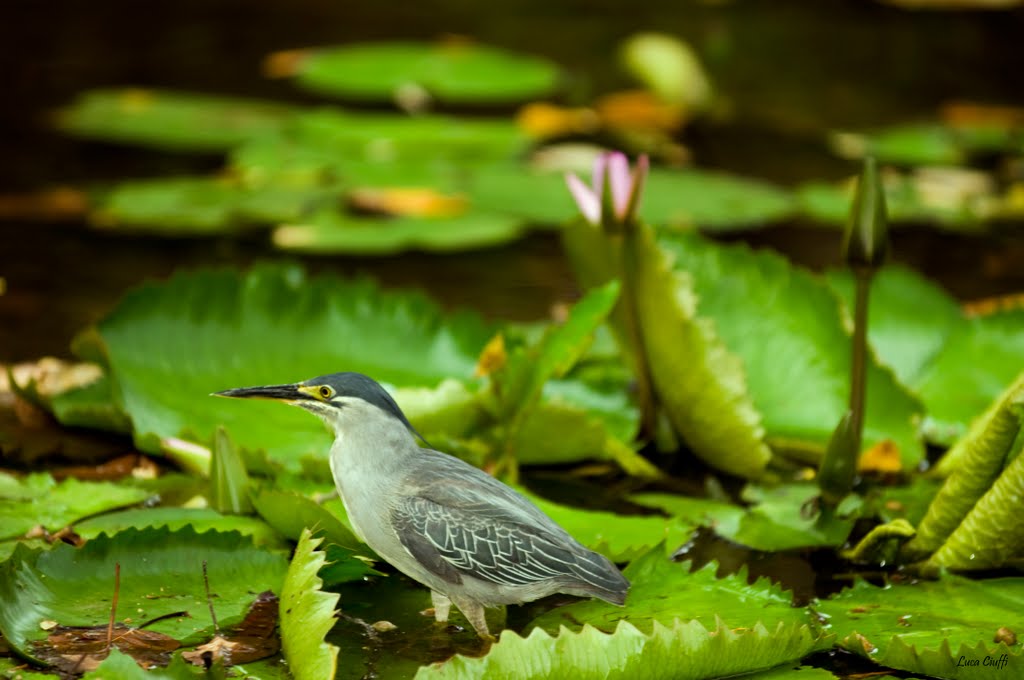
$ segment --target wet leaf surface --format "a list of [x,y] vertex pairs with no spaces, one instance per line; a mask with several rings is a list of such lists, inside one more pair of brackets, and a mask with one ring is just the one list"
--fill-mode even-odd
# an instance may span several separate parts
[[[1024,596],[1024,578],[1002,578],[977,581],[945,574],[937,581],[924,581],[912,584],[895,584],[882,588],[862,582],[830,599],[822,601],[813,608],[828,617],[829,627],[841,646],[880,664],[911,672],[942,677],[989,678],[996,676],[992,664],[1006,654],[1006,665],[999,669],[1010,677],[1024,670],[1024,657],[1019,650],[991,641],[1000,627],[1018,622]],[[987,665],[982,665],[986,657],[991,659]]]
[[278,597],[272,591],[265,591],[258,595],[241,622],[223,635],[218,634],[208,642],[182,654],[183,658],[194,665],[208,668],[218,662],[222,662],[226,667],[256,661],[276,654],[280,648],[280,640],[276,633],[279,603]]
[[115,563],[121,563],[118,621],[130,624],[184,612],[171,618],[163,618],[147,626],[147,630],[165,634],[187,646],[212,636],[202,575],[202,560],[208,561],[211,587],[216,596],[213,602],[221,625],[231,626],[241,619],[257,593],[265,589],[280,590],[286,563],[284,555],[255,547],[250,540],[236,533],[196,532],[189,527],[173,532],[166,529],[126,530],[112,537],[101,535],[77,549],[61,544],[48,551],[34,551],[20,546],[0,568],[0,595],[9,605],[0,610],[0,630],[8,642],[23,654],[32,655],[31,642],[47,637],[38,623],[48,619],[66,626],[99,626],[108,623]]
[[577,630],[586,623],[606,632],[613,632],[619,621],[626,621],[646,633],[650,633],[655,621],[670,627],[674,620],[685,621],[696,620],[712,631],[720,622],[731,628],[754,629],[759,624],[772,631],[783,628],[794,630],[806,625],[815,628],[814,617],[804,608],[792,607],[792,594],[764,579],[748,585],[745,573],[734,574],[720,579],[715,576],[717,565],[709,564],[694,572],[689,571],[689,564],[674,562],[666,556],[662,547],[651,550],[635,559],[622,573],[632,582],[624,608],[594,599],[584,600],[549,611],[530,623],[529,628],[541,628],[556,635],[562,625]]

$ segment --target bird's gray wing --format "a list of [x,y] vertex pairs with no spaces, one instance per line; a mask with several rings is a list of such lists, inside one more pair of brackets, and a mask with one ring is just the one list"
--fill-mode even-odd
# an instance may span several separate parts
[[459,583],[465,575],[502,585],[526,585],[561,577],[604,591],[618,592],[623,586],[623,577],[605,558],[584,548],[574,541],[570,543],[537,527],[509,520],[508,513],[491,505],[481,504],[452,507],[421,496],[408,496],[392,508],[392,521],[402,543],[422,565],[450,583]]

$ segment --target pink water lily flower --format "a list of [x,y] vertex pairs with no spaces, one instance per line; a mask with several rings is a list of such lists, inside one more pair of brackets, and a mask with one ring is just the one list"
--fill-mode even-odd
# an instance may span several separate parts
[[[588,186],[573,173],[566,174],[567,185],[580,211],[586,220],[595,225],[603,224],[621,226],[631,219],[637,208],[642,187],[649,169],[649,161],[646,154],[640,156],[632,173],[626,156],[620,152],[607,152],[599,155],[595,160],[592,182],[592,186]],[[603,215],[602,205],[610,207],[612,214]],[[604,196],[606,176],[608,185],[608,196]]]

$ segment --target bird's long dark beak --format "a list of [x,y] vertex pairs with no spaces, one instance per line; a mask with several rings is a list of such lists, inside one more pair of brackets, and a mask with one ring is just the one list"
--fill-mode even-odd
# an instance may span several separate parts
[[213,393],[213,396],[219,396],[237,398],[257,398],[287,401],[295,401],[309,399],[308,395],[299,390],[300,384],[285,384],[281,385],[275,385],[235,388]]

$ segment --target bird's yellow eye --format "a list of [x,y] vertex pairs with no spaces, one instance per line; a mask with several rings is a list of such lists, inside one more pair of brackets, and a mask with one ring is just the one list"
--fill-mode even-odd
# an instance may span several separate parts
[[319,388],[319,395],[324,399],[330,399],[334,394],[334,390],[330,387],[325,385]]

